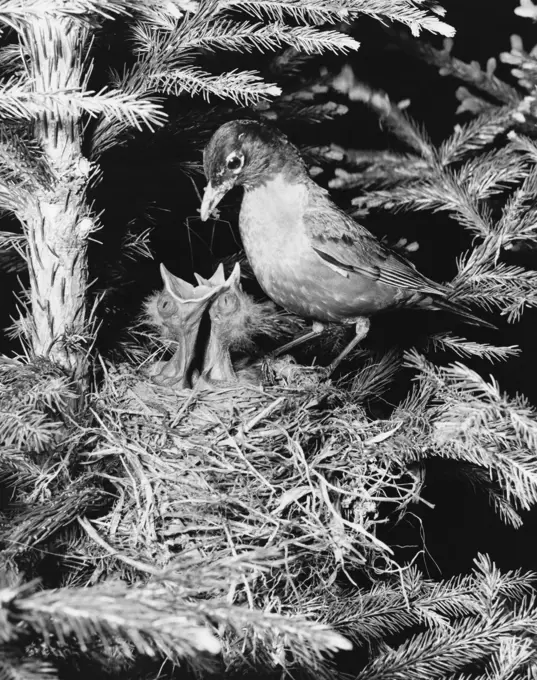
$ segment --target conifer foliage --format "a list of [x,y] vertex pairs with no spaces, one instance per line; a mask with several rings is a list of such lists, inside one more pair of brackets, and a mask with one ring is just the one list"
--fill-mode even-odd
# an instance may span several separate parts
[[[501,60],[512,67],[513,83],[498,79],[492,59],[484,70],[453,57],[453,32],[436,2],[403,0],[0,0],[0,201],[6,226],[0,234],[0,264],[29,284],[28,291],[15,291],[21,315],[11,328],[25,351],[0,360],[0,678],[102,677],[119,678],[289,676],[343,678],[350,665],[356,680],[534,678],[537,619],[534,573],[500,572],[486,555],[477,555],[471,572],[445,580],[426,578],[415,564],[402,564],[385,528],[428,503],[425,462],[434,458],[455,461],[506,524],[521,527],[521,512],[537,505],[537,413],[527,398],[508,395],[484,367],[516,357],[519,348],[443,331],[417,338],[413,347],[375,348],[366,343],[352,358],[352,372],[337,381],[326,380],[322,367],[264,357],[262,336],[282,337],[303,330],[303,321],[278,312],[267,301],[253,303],[247,337],[232,358],[238,371],[258,378],[210,389],[176,390],[151,380],[152,366],[175,351],[153,312],[159,296],[145,302],[146,315],[115,354],[102,352],[97,340],[111,290],[120,289],[130,265],[151,256],[149,232],[126,223],[116,269],[108,281],[89,286],[88,249],[107,226],[92,193],[105,178],[99,164],[118,147],[155,139],[184,141],[179,171],[194,178],[206,133],[228,118],[247,115],[287,125],[291,120],[313,124],[344,115],[355,101],[369,106],[398,140],[400,151],[355,150],[332,145],[302,148],[312,174],[325,173],[333,190],[345,191],[359,216],[392,210],[445,212],[469,232],[471,247],[460,255],[454,282],[456,296],[511,324],[537,303],[537,275],[515,259],[535,242],[537,74],[535,55],[516,38]],[[404,28],[398,43],[465,84],[457,91],[462,110],[473,117],[438,146],[387,95],[361,82],[346,59],[358,45],[363,15]],[[331,351],[343,340],[335,329],[315,349]],[[421,41],[427,32],[446,37],[444,50]],[[412,383],[404,396],[391,386],[411,375]],[[523,0],[518,14],[534,18],[535,5]],[[103,53],[110,53],[114,69],[99,73]]]

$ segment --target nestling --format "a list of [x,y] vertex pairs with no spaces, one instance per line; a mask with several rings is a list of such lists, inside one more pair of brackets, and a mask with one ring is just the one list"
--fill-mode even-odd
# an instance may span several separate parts
[[332,370],[369,331],[369,316],[391,309],[411,307],[452,311],[472,322],[487,325],[461,305],[450,300],[453,290],[422,275],[413,264],[385,246],[364,227],[336,206],[326,191],[312,180],[298,151],[283,134],[261,123],[250,120],[235,120],[222,125],[214,134],[204,151],[204,170],[208,181],[201,208],[201,219],[205,221],[228,191],[236,185],[244,188],[239,220],[240,232],[246,254],[260,286],[271,299],[289,311],[317,322],[307,339],[322,331],[322,323],[331,322],[356,325],[356,337],[332,365]]
[[[145,302],[145,322],[155,328],[163,340],[170,341],[175,353],[169,359],[153,363],[150,368],[151,380],[158,385],[178,390],[196,386],[204,389],[228,386],[237,383],[262,383],[262,362],[252,356],[258,353],[256,341],[261,335],[287,336],[298,328],[299,324],[295,318],[287,317],[271,302],[258,302],[241,289],[241,266],[237,262],[227,279],[222,262],[208,280],[194,272],[197,287],[174,275],[161,264],[161,273],[165,289],[149,296]],[[281,362],[271,362],[270,367],[276,378],[279,377]]]

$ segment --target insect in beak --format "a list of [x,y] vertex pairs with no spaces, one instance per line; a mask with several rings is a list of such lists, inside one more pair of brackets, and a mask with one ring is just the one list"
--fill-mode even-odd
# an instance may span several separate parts
[[233,182],[224,182],[220,187],[213,187],[209,181],[205,189],[201,206],[200,213],[201,221],[206,221],[225,195],[233,186]]

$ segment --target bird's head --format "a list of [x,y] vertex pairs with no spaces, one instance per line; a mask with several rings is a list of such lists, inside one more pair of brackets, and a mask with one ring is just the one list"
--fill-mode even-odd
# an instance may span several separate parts
[[253,120],[235,120],[224,124],[216,131],[204,150],[203,160],[205,173],[208,183],[205,190],[200,212],[202,221],[207,220],[226,193],[236,186],[244,186],[247,191],[263,184],[280,172],[284,172],[288,181],[295,181],[306,173],[305,166],[297,150],[284,135],[272,128]]

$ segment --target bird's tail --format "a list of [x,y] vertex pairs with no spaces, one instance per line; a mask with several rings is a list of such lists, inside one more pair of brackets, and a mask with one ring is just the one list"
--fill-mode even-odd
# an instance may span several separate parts
[[464,304],[444,298],[438,299],[437,297],[434,301],[435,307],[439,310],[448,311],[453,313],[465,320],[472,325],[475,325],[496,330],[499,329],[495,325],[487,321],[481,317],[472,313]]

